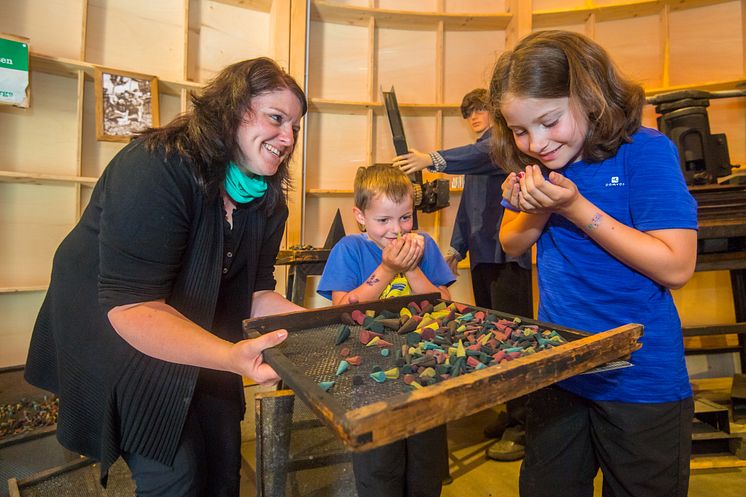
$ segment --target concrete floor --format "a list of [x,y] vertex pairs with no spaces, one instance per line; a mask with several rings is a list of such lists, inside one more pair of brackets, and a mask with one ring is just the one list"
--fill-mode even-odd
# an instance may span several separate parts
[[[493,442],[483,436],[482,429],[495,415],[495,411],[485,411],[452,423],[448,427],[451,474],[454,482],[443,487],[442,497],[518,497],[518,477],[521,462],[498,462],[485,458],[485,449]],[[355,493],[350,487],[351,468],[349,464],[339,464],[304,474],[290,474],[286,497],[354,497]],[[693,470],[690,482],[689,497],[744,497],[746,493],[746,467],[717,469]],[[250,440],[244,444],[245,474],[241,497],[256,496],[253,478],[254,462],[253,458],[254,442]],[[596,479],[595,497],[601,497],[601,474]]]

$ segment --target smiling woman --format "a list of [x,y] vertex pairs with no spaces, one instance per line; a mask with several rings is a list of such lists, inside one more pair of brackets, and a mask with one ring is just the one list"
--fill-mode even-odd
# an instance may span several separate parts
[[121,455],[130,467],[138,489],[144,495],[209,495],[220,495],[239,495],[240,427],[244,405],[241,375],[265,384],[277,381],[277,374],[261,360],[261,350],[281,342],[287,334],[282,329],[255,340],[242,340],[241,322],[246,318],[300,309],[274,292],[274,264],[288,214],[283,191],[288,182],[288,167],[300,121],[307,108],[306,98],[296,82],[271,59],[261,58],[236,63],[224,69],[193,101],[193,109],[161,128],[148,130],[114,157],[95,186],[87,211],[55,253],[51,284],[36,323],[25,370],[27,381],[60,395],[58,438],[65,447],[100,461],[103,481],[111,464]]

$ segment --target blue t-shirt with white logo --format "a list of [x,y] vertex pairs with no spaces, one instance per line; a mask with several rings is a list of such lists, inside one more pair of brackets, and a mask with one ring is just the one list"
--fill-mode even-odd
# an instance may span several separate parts
[[[317,289],[317,293],[331,301],[333,291],[350,291],[358,287],[369,278],[382,261],[382,250],[364,234],[348,235],[339,240],[330,253]],[[455,276],[451,271],[433,239],[427,233],[421,232],[425,242],[424,251],[419,267],[431,283],[436,286],[447,286],[455,282]],[[385,298],[409,294],[408,285],[405,278],[395,278],[380,298]]]
[[[538,240],[537,259],[540,300],[538,315],[540,320],[595,333],[630,323],[644,324],[643,347],[631,355],[634,367],[609,372],[576,376],[560,383],[561,387],[588,399],[645,403],[677,401],[692,396],[684,356],[680,320],[669,290],[616,259],[563,216],[552,214]],[[599,163],[575,162],[558,171],[574,182],[583,196],[605,213],[620,222],[641,231],[668,229],[697,229],[697,205],[688,191],[680,168],[678,154],[672,142],[658,131],[642,127],[632,137],[632,142],[621,146],[615,156]]]

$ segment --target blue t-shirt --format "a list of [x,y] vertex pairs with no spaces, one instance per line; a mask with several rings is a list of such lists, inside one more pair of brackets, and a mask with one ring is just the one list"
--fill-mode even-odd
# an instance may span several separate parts
[[[641,349],[631,355],[634,367],[604,373],[580,375],[561,382],[560,386],[588,399],[647,403],[677,401],[692,395],[685,362],[680,320],[669,290],[616,259],[563,216],[552,214],[538,240],[537,259],[540,300],[538,314],[540,320],[595,333],[630,323],[644,324]],[[559,171],[575,183],[583,196],[608,215],[620,222],[641,231],[668,229],[697,229],[697,207],[685,184],[675,147],[671,141],[656,130],[641,128],[632,137],[632,142],[621,146],[615,156],[600,163],[575,162]]]
[[[341,291],[348,292],[358,287],[369,278],[382,261],[382,250],[364,234],[347,235],[338,242],[331,251],[318,286],[317,291],[321,296],[331,300],[333,291]],[[449,268],[433,239],[426,233],[422,232],[425,242],[424,252],[419,267],[431,283],[436,286],[447,286],[455,282],[455,277]],[[394,296],[397,290],[395,287],[393,294],[389,289],[389,296]]]

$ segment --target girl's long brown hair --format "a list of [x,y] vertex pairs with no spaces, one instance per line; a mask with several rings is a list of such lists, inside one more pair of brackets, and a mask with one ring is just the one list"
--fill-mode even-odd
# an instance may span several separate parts
[[520,152],[516,146],[513,135],[500,111],[501,100],[505,94],[527,98],[568,98],[573,109],[588,119],[588,130],[582,152],[582,159],[589,162],[598,162],[613,156],[621,145],[631,141],[631,135],[640,127],[642,110],[645,101],[642,87],[622,76],[605,50],[599,45],[585,36],[572,32],[555,30],[532,33],[521,40],[512,51],[503,52],[494,68],[490,85],[490,109],[495,124],[493,132],[493,154],[495,162],[508,171],[518,171],[537,160]]
[[[205,86],[201,94],[192,96],[193,109],[179,116],[163,127],[149,130],[144,133],[145,143],[149,150],[161,149],[169,156],[180,156],[189,164],[200,186],[210,199],[218,195],[225,176],[228,163],[237,159],[240,153],[236,137],[246,111],[251,109],[251,101],[256,96],[288,88],[298,99],[304,116],[307,110],[307,100],[302,90],[295,80],[270,58],[257,58],[235,63],[225,68]],[[281,164],[276,174],[266,178],[268,186],[262,205],[269,212],[280,202],[284,202],[286,189],[290,186],[289,169],[290,154]]]

